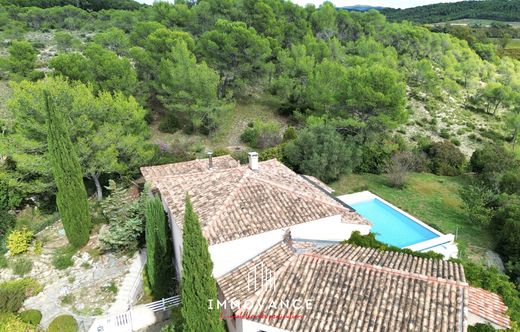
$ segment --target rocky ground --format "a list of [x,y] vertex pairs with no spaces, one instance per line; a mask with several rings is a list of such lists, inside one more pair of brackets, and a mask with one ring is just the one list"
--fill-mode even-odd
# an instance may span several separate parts
[[[93,236],[87,246],[79,251],[72,257],[73,265],[63,270],[58,269],[53,266],[52,261],[55,252],[67,244],[61,223],[57,223],[36,235],[36,239],[44,243],[42,253],[38,255],[32,252],[20,256],[33,261],[33,269],[23,277],[32,277],[39,281],[44,287],[43,291],[36,296],[26,300],[24,308],[41,310],[43,316],[42,325],[46,326],[55,316],[66,313],[74,315],[80,322],[92,320],[91,316],[101,315],[106,313],[115,300],[118,292],[121,287],[121,283],[132,262],[131,258],[124,256],[119,256],[109,253],[102,254],[97,248],[97,235]],[[10,268],[0,269],[0,280],[9,280],[21,277],[14,274]]]

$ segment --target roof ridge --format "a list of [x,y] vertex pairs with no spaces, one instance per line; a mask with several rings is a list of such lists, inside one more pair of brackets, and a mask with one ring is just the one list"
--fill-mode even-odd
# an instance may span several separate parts
[[[210,170],[205,170],[201,171],[188,173],[170,174],[166,175],[162,175],[158,176],[162,179],[165,178],[174,178],[183,177],[194,176],[207,173]],[[245,167],[247,167],[243,165],[238,165],[240,166],[227,168],[217,169],[211,169],[212,174],[213,173],[221,173],[234,171],[241,170]],[[155,167],[153,166],[148,166],[151,167]]]
[[343,206],[339,206],[332,203],[333,202],[328,202],[319,198],[309,196],[309,195],[293,190],[290,188],[286,186],[277,183],[270,180],[257,178],[255,177],[256,178],[252,178],[252,179],[272,185],[276,186],[280,189],[301,197],[305,199],[323,203],[335,208],[339,210],[345,209],[347,211],[341,211],[344,212],[352,212]]
[[424,274],[414,272],[406,271],[388,267],[381,266],[373,264],[360,262],[359,261],[342,258],[334,257],[326,255],[313,252],[307,252],[305,253],[301,253],[301,255],[312,257],[340,264],[356,266],[362,268],[385,273],[397,276],[426,281],[432,282],[440,284],[446,284],[458,286],[466,288],[470,285],[464,281],[459,281],[438,277],[429,276]]

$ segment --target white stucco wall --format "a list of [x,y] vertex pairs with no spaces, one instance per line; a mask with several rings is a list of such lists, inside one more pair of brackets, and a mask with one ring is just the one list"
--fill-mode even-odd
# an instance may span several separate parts
[[350,238],[352,231],[359,231],[364,235],[368,234],[371,226],[365,225],[348,224],[341,221],[341,215],[334,216],[320,219],[306,223],[291,226],[291,234],[293,239],[308,239],[324,241],[342,241]]
[[489,324],[494,328],[498,330],[506,329],[506,327],[498,325],[490,321],[472,313],[473,312],[468,312],[468,317],[467,315],[468,321],[468,325],[473,326],[477,324]]
[[174,254],[174,258],[175,270],[177,278],[180,282],[181,278],[182,260],[182,232],[177,224],[174,220],[172,215],[169,210],[164,201],[163,200],[163,205],[168,217],[168,221],[170,226],[170,229],[172,234],[172,238]]
[[371,226],[349,224],[341,222],[341,217],[338,215],[292,226],[287,228],[270,231],[236,240],[218,244],[209,247],[209,251],[214,264],[213,275],[217,278],[232,270],[276,244],[282,239],[286,230],[290,228],[291,234],[293,239],[306,239],[326,241],[341,241],[349,238],[352,232],[357,230],[364,234],[368,234]]

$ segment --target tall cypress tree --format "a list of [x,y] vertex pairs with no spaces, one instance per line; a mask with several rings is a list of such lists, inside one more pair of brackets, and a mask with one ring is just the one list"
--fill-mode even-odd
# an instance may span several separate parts
[[173,288],[174,272],[172,257],[171,235],[167,219],[165,215],[160,197],[156,195],[148,201],[145,210],[146,223],[145,232],[145,237],[147,249],[147,263],[146,267],[147,271],[148,279],[154,298],[158,299],[166,297],[170,295]]
[[54,103],[48,92],[44,90],[45,103],[48,119],[48,150],[55,182],[58,190],[57,195],[57,204],[66,235],[70,244],[76,247],[81,247],[89,241],[90,219],[87,194],[83,181],[82,172],[77,154],[70,137],[62,115],[56,111]]
[[[212,275],[213,266],[208,249],[208,244],[202,233],[197,214],[194,211],[189,197],[187,195],[185,205],[184,228],[183,226],[182,282],[181,286],[182,290],[182,302],[181,313],[183,320],[183,331],[189,332],[210,331],[223,332],[224,328],[223,323],[220,319],[220,312],[216,309],[217,291],[216,282]],[[213,309],[209,309],[209,300],[213,300]]]

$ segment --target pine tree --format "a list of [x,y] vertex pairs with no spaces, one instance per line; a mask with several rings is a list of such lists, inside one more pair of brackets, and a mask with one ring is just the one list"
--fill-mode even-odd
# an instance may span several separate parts
[[[212,276],[213,264],[208,249],[208,244],[202,233],[197,214],[194,211],[188,195],[186,198],[183,234],[182,277],[182,302],[181,313],[183,320],[183,331],[189,332],[208,331],[224,332],[224,327],[220,317],[220,312],[216,309],[215,305],[217,298],[217,289],[216,282]],[[213,309],[209,309],[209,300],[213,300]]]
[[81,247],[87,243],[89,239],[90,223],[89,209],[86,190],[83,181],[82,172],[77,154],[69,135],[65,122],[60,113],[55,110],[54,104],[48,92],[44,91],[46,111],[47,111],[48,133],[48,149],[52,170],[57,188],[57,204],[58,208],[66,235],[70,244],[76,247]]
[[147,270],[148,280],[153,294],[156,299],[164,298],[170,295],[173,287],[174,274],[174,270],[172,262],[172,252],[170,231],[161,200],[159,196],[155,196],[147,202],[145,212],[146,222],[145,235],[147,250]]

